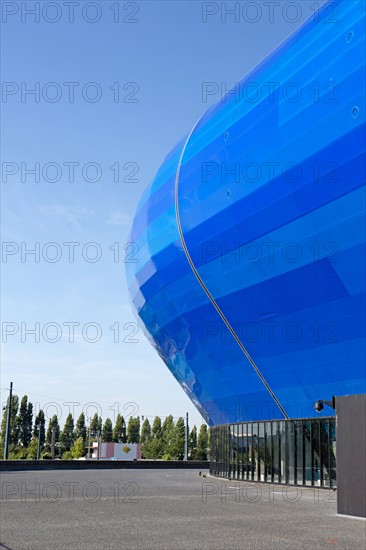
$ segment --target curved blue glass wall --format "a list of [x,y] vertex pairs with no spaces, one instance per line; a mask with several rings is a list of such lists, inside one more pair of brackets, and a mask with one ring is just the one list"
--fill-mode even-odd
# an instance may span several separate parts
[[327,4],[322,10],[241,81],[239,85],[204,115],[187,137],[174,148],[143,195],[134,220],[130,239],[138,245],[137,263],[127,263],[127,275],[132,304],[150,340],[174,376],[210,425],[264,419],[313,416],[313,402],[333,396],[365,392],[365,11],[364,1],[332,1],[332,18]]

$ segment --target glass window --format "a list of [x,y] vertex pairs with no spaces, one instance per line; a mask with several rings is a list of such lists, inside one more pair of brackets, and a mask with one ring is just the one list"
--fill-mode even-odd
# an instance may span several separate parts
[[247,454],[248,458],[247,469],[247,480],[251,480],[252,478],[253,459],[252,440],[252,424],[248,423],[247,426]]
[[329,421],[323,419],[320,424],[321,459],[322,457],[321,465],[321,485],[325,487],[330,487],[330,460],[329,429]]
[[258,423],[254,423],[253,425],[252,442],[252,479],[255,481],[259,481],[259,466],[258,443]]
[[296,484],[295,475],[295,422],[291,420],[291,421],[287,422],[287,428],[286,441],[287,447],[286,451],[287,457],[287,482],[290,484]]
[[243,429],[243,479],[246,480],[250,478],[248,478],[249,466],[250,463],[249,458],[248,435],[248,424],[244,424]]
[[246,431],[245,424],[242,424],[241,437],[241,470],[240,479],[245,479],[245,469],[246,459],[245,455],[246,443]]
[[234,479],[238,479],[238,433],[239,427],[236,423],[233,427],[233,453],[232,474],[232,478]]
[[304,465],[305,481],[305,485],[312,485],[312,453],[311,442],[312,438],[311,431],[311,421],[304,421],[303,425],[303,429],[304,459]]
[[229,472],[228,476],[231,477],[233,476],[234,456],[234,426],[230,424],[229,429]]
[[304,464],[303,463],[303,438],[302,421],[294,421],[294,442],[295,474],[295,483],[300,484],[300,485],[304,483],[303,468]]
[[241,479],[242,473],[242,424],[237,425],[237,445],[238,451],[237,470],[237,479]]
[[211,428],[210,435],[211,452],[210,471],[214,475],[249,481],[295,484],[300,485],[330,487],[336,487],[336,418],[318,418],[316,419],[242,423],[220,426]]
[[280,437],[281,433],[280,428],[280,422],[274,421],[272,427],[272,449],[273,471],[273,483],[277,483],[281,481],[280,474]]
[[272,454],[272,422],[266,422],[265,425],[265,466],[266,482],[272,482],[273,480]]
[[225,443],[224,450],[225,474],[226,478],[230,476],[230,451],[231,445],[230,430],[230,426],[227,426],[225,431],[226,433]]
[[321,486],[321,470],[322,452],[322,448],[320,440],[320,419],[314,419],[311,423],[311,434],[312,456],[312,479],[313,485],[317,486]]
[[227,472],[226,471],[226,462],[225,458],[226,454],[226,437],[227,439],[226,432],[226,427],[223,427],[221,430],[221,463],[220,467],[221,473],[222,476],[226,476]]
[[330,453],[329,451],[330,461],[330,487],[337,487],[336,474],[336,422],[335,418],[331,418],[329,422],[329,428],[330,434],[329,441]]
[[286,438],[287,426],[288,422],[280,421],[280,441],[279,445],[280,451],[280,479],[281,483],[287,483],[287,471],[286,473],[287,458],[286,454],[287,450],[286,444],[287,442]]
[[258,467],[259,465],[258,472],[258,480],[264,482],[265,480],[265,435],[264,422],[259,422],[258,427]]

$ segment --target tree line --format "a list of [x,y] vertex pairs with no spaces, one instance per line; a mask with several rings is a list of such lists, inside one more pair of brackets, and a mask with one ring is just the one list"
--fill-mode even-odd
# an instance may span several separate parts
[[[71,413],[67,415],[63,429],[61,429],[57,415],[52,416],[46,428],[45,414],[42,409],[35,415],[33,411],[33,405],[28,399],[27,395],[23,396],[19,405],[19,397],[13,394],[11,408],[9,438],[9,459],[37,459],[38,443],[40,443],[40,458],[47,459],[56,458],[68,459],[84,457],[88,451],[88,445],[99,439],[103,442],[130,443],[141,443],[142,458],[150,459],[183,460],[185,453],[185,421],[181,416],[175,423],[172,415],[167,416],[163,421],[157,415],[151,425],[147,417],[143,420],[141,425],[140,417],[130,417],[127,423],[122,415],[118,414],[114,424],[110,418],[103,419],[97,413],[92,417],[87,427],[84,412],[75,421]],[[208,456],[209,436],[206,424],[202,424],[198,432],[195,424],[189,433],[188,446],[188,458],[195,460],[206,460]],[[1,458],[3,457],[6,431],[6,425],[9,403],[8,397],[1,424],[0,445]]]

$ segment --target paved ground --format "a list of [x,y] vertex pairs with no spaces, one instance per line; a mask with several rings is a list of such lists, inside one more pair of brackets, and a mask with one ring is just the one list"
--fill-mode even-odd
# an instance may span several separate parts
[[2,473],[1,478],[2,505],[1,518],[1,549],[22,550],[137,549],[212,550],[235,549],[256,550],[279,549],[283,550],[352,549],[360,550],[366,547],[366,524],[365,520],[336,516],[336,493],[322,490],[289,488],[273,485],[261,485],[224,481],[198,475],[198,471],[145,470],[93,471],[71,471]]

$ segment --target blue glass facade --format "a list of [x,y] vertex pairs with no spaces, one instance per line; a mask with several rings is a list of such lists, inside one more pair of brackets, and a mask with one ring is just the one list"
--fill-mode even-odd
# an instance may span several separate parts
[[355,1],[332,1],[332,11],[326,6],[240,82],[238,86],[205,114],[190,133],[168,155],[150,186],[144,191],[134,221],[130,240],[138,245],[137,263],[126,263],[131,302],[151,342],[178,382],[211,426],[226,423],[312,416],[314,401],[334,395],[365,393],[365,2]]

